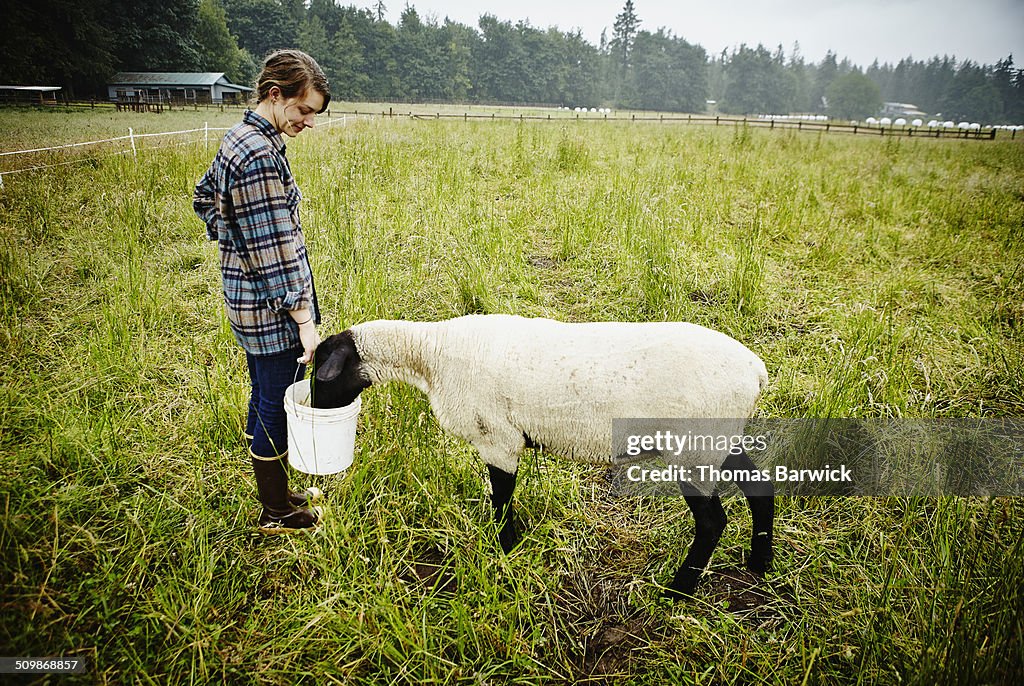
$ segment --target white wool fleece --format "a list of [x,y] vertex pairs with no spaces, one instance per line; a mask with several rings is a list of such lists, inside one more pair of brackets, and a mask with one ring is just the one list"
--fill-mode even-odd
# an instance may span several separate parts
[[[624,446],[612,446],[612,420],[618,418],[736,418],[738,432],[751,413],[768,378],[764,363],[745,346],[726,335],[688,322],[636,323],[621,322],[570,323],[505,315],[472,315],[439,322],[373,321],[353,326],[350,333],[372,383],[400,380],[413,384],[427,395],[441,427],[475,445],[485,463],[515,473],[526,437],[553,453],[588,462],[607,462],[624,452]],[[721,464],[727,452],[665,458],[680,465]]]

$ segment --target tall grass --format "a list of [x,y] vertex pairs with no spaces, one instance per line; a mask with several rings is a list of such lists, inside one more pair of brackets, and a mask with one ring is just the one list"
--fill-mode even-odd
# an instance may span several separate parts
[[[779,501],[776,571],[753,588],[735,572],[749,529],[746,505],[735,493],[724,499],[730,521],[700,597],[671,607],[657,601],[658,589],[682,559],[693,525],[683,501],[611,498],[600,471],[541,453],[525,455],[516,497],[526,541],[507,558],[497,553],[482,466],[468,446],[440,432],[423,396],[404,386],[374,389],[365,395],[355,465],[342,476],[305,478],[328,491],[331,517],[316,535],[267,540],[251,533],[257,506],[241,439],[247,373],[222,314],[217,259],[190,207],[191,188],[215,150],[195,144],[5,177],[0,197],[0,542],[5,614],[0,639],[8,655],[77,655],[90,664],[85,682],[406,683],[604,683],[1012,683],[1022,675],[1022,504],[1010,499],[787,498]],[[377,317],[436,319],[473,312],[504,312],[578,320],[684,319],[725,330],[762,355],[773,377],[760,411],[770,417],[917,417],[1020,416],[1022,408],[1021,298],[1024,148],[1011,142],[852,139],[791,132],[608,123],[439,122],[364,120],[290,141],[290,160],[304,193],[303,218],[325,316],[322,334]],[[39,112],[27,118],[38,129],[56,121]]]

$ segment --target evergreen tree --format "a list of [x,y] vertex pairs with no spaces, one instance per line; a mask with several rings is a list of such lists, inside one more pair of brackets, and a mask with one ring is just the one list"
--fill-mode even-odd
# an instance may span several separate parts
[[947,55],[942,58],[933,58],[927,65],[923,76],[925,97],[917,104],[926,111],[937,115],[942,113],[944,94],[950,87],[955,76],[955,61]]
[[195,71],[199,68],[200,56],[198,43],[195,39],[197,25],[199,20],[198,0],[113,0],[111,8],[112,31],[114,35],[114,51],[119,70],[128,71]]
[[801,112],[810,112],[814,109],[810,94],[811,88],[809,71],[800,52],[800,43],[795,41],[787,68],[792,76],[794,110]]
[[433,61],[437,56],[430,54],[429,38],[426,29],[414,7],[407,5],[401,15],[397,31],[396,57],[402,85],[401,98],[414,101],[437,98],[439,73]]
[[609,46],[609,50],[612,63],[612,72],[615,83],[613,89],[615,100],[620,101],[630,100],[630,96],[625,94],[624,90],[630,78],[631,56],[638,29],[641,22],[636,14],[632,0],[627,0],[621,13],[617,15],[613,27],[613,37]]
[[726,67],[726,84],[721,110],[731,114],[772,114],[787,113],[791,111],[795,89],[792,79],[778,53],[774,55],[761,45],[754,49],[743,45],[731,56]]
[[289,15],[289,6],[284,5],[280,0],[223,0],[229,29],[241,47],[247,50],[260,63],[273,50],[297,46],[298,42],[298,26],[305,13],[304,9],[298,16]]
[[523,49],[526,68],[524,78],[526,88],[522,98],[523,102],[542,104],[556,104],[561,102],[561,95],[567,85],[565,81],[565,71],[566,61],[563,35],[557,29],[541,30],[522,20],[516,26]]
[[366,87],[366,97],[371,100],[386,100],[400,97],[402,87],[397,57],[398,36],[395,27],[386,21],[378,20],[367,11],[349,8],[348,18],[354,36],[360,43],[363,50],[365,74],[368,80]]
[[66,95],[91,94],[99,90],[107,79],[119,66],[114,53],[114,35],[110,20],[111,4],[105,0],[87,3],[70,0],[36,0],[13,3],[0,12],[0,32],[5,37],[0,43],[0,82],[16,85],[58,85],[63,87]]
[[638,32],[633,49],[633,82],[629,90],[634,98],[627,105],[644,109],[683,112],[700,112],[704,111],[707,95],[706,52],[698,46],[693,46],[660,28],[655,34],[644,31]]
[[585,40],[578,29],[575,33],[564,34],[563,64],[564,74],[564,85],[559,98],[554,102],[570,106],[579,106],[596,107],[601,104],[604,98],[601,88],[601,56],[596,48]]
[[1006,123],[1017,124],[1024,123],[1024,69],[1020,69],[1015,72],[1013,79],[1013,92],[1012,105],[1007,110],[1006,114],[1008,118]]
[[909,57],[901,60],[892,71],[887,90],[883,92],[883,100],[896,102],[918,104],[915,100],[914,76],[913,61]]
[[239,47],[228,29],[225,11],[218,0],[201,0],[200,4],[196,29],[196,40],[198,45],[199,61],[198,67],[201,71],[224,72],[229,80],[238,84],[245,84],[254,76],[250,69],[251,59]]
[[714,109],[717,111],[724,97],[726,81],[726,67],[728,60],[728,53],[724,48],[719,56],[709,60],[707,69],[708,99],[715,101]]
[[344,10],[332,0],[310,0],[304,14],[304,20],[307,21],[314,16],[319,19],[327,36],[333,36],[341,30],[344,23],[346,23],[346,15]]
[[840,75],[835,53],[828,51],[816,70],[811,91],[811,111],[818,113],[826,113],[828,104],[826,94],[826,88]]
[[442,52],[444,89],[442,97],[451,101],[464,102],[471,98],[473,87],[471,76],[471,63],[473,46],[478,37],[470,27],[446,19],[444,24],[438,29],[437,44]]
[[510,22],[500,21],[492,15],[486,14],[478,19],[482,37],[475,47],[473,61],[475,66],[474,81],[479,98],[484,101],[511,102],[523,102],[526,89],[523,74],[526,59],[518,34],[513,28]]
[[610,41],[607,36],[607,28],[602,30],[599,40],[598,53],[598,68],[599,72],[598,85],[600,100],[610,104],[614,102],[615,90],[615,69],[612,61]]
[[297,46],[312,56],[322,68],[330,84],[333,101],[354,100],[362,98],[366,78],[362,71],[362,56],[360,46],[345,23],[332,22],[336,28],[333,34],[329,34],[320,15],[309,13],[299,26]]
[[873,81],[879,88],[883,100],[892,100],[897,99],[890,92],[890,84],[892,80],[892,67],[888,64],[880,65],[877,59],[866,69],[865,75]]
[[1002,119],[1002,103],[998,89],[989,79],[985,68],[970,61],[965,61],[959,68],[942,99],[943,112],[947,118],[957,121],[962,120],[969,120],[989,123]]
[[835,79],[826,90],[829,116],[838,119],[862,120],[878,112],[882,102],[878,85],[864,74],[854,70]]
[[1022,119],[1020,105],[1017,101],[1017,93],[1015,88],[1014,81],[1017,72],[1014,68],[1013,57],[1011,53],[1006,59],[998,61],[991,72],[991,81],[999,95],[1002,107],[1002,116],[999,123],[1008,123]]

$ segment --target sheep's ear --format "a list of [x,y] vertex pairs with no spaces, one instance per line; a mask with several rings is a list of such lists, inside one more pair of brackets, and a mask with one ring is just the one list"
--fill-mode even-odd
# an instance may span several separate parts
[[346,347],[342,346],[332,352],[324,363],[317,368],[315,378],[319,381],[328,382],[338,377],[343,371],[349,356],[349,351]]

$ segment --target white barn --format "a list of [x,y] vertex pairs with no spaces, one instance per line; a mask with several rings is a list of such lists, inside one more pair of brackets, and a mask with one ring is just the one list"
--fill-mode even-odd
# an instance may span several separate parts
[[190,73],[170,72],[118,72],[108,82],[108,96],[111,101],[129,101],[168,102],[173,101],[221,103],[243,102],[253,88],[230,83],[223,72]]

